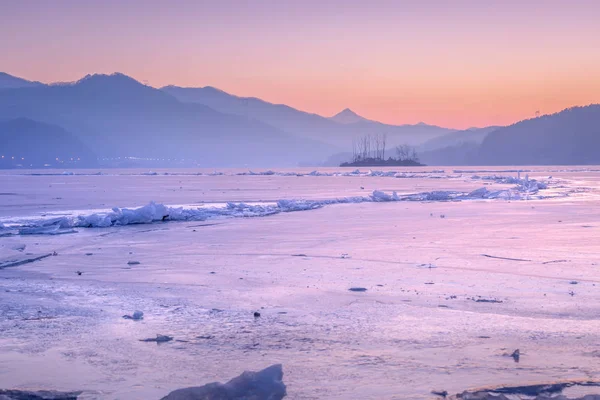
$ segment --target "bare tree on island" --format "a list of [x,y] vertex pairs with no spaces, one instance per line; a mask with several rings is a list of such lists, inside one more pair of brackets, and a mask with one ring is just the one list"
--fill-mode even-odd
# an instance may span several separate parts
[[407,145],[409,144],[404,144],[396,147],[396,155],[398,160],[403,161],[411,161],[418,162],[419,160],[418,156],[414,147]]
[[341,166],[409,166],[417,166],[421,165],[415,148],[407,144],[400,145],[395,148],[396,158],[389,157],[386,161],[385,154],[386,156],[387,135],[385,133],[373,135],[369,134],[353,140],[352,161],[349,163],[343,163]]
[[353,140],[352,162],[357,162],[370,159],[379,160],[384,160],[385,156],[387,136],[386,134],[381,134],[371,135],[369,134]]

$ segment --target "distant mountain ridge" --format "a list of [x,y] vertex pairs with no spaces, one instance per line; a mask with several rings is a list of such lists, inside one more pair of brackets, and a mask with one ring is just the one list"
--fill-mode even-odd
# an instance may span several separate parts
[[[389,146],[406,143],[416,145],[455,130],[425,124],[409,125],[390,125],[365,119],[355,114],[354,120],[343,123],[338,122],[333,119],[295,109],[286,105],[273,104],[257,98],[249,97],[239,97],[212,87],[196,88],[185,88],[174,86],[167,86],[160,89],[178,98],[181,102],[203,104],[223,113],[239,115],[258,120],[294,135],[322,141],[338,147],[350,149],[354,140],[362,136],[370,134],[387,134]],[[349,112],[342,112],[344,116],[350,116]]]
[[2,72],[0,72],[0,89],[8,89],[28,87],[33,87],[43,85],[42,83],[38,82],[31,81],[21,78]]
[[593,104],[588,106],[569,108],[559,112],[521,121],[506,127],[499,127],[486,134],[481,142],[468,141],[420,153],[422,161],[431,165],[585,165],[600,164],[600,104]]
[[[74,82],[47,85],[0,73],[0,124],[13,123],[10,133],[0,136],[0,150],[11,146],[25,153],[25,144],[34,144],[43,151],[58,153],[60,147],[69,148],[70,142],[83,154],[91,150],[102,159],[129,157],[175,163],[179,165],[217,167],[279,167],[303,165],[319,165],[326,160],[341,157],[352,149],[353,141],[365,135],[387,134],[387,150],[392,153],[394,145],[407,143],[419,147],[423,162],[434,165],[594,164],[600,162],[600,104],[570,108],[554,114],[521,121],[506,127],[489,127],[457,131],[421,123],[414,125],[389,125],[367,119],[347,109],[330,118],[301,111],[285,105],[273,104],[257,98],[238,97],[212,87],[198,88],[181,88],[173,86],[155,89],[121,73],[88,75]],[[42,154],[30,153],[35,157],[45,159]]]
[[600,104],[572,107],[559,112],[521,121],[509,126],[495,130],[487,135],[481,144],[472,163],[480,163],[484,161],[494,165],[563,165],[586,164],[600,164]]
[[452,132],[430,140],[418,147],[419,152],[430,151],[450,146],[459,145],[466,142],[471,142],[476,144],[480,144],[490,132],[502,128],[499,126],[488,126],[490,127],[478,128],[470,128],[465,130]]
[[6,89],[0,90],[0,120],[24,117],[37,121],[60,126],[74,135],[102,157],[113,158],[131,156],[142,158],[190,160],[201,166],[293,166],[303,161],[317,163],[339,149],[317,141],[290,135],[264,123],[240,116],[224,114],[200,104],[183,103],[166,92],[144,85],[123,74],[102,75],[96,73],[73,83]]
[[[330,118],[298,110],[283,104],[275,104],[253,97],[239,97],[210,86],[202,88],[184,88],[173,86],[167,86],[160,89],[184,103],[201,104],[221,113],[235,115],[259,121],[290,134],[324,142],[342,149],[351,146],[353,140],[368,134],[386,134],[391,145],[408,143],[416,145],[454,130],[420,123],[415,125],[391,125],[369,120],[347,109]],[[133,85],[141,85],[151,89],[156,89],[149,86],[143,85],[129,76],[119,73],[109,75],[101,74],[91,74],[73,82],[59,82],[46,85],[38,82],[31,82],[5,74],[6,79],[13,83],[4,87],[0,85],[0,89],[47,86],[54,87],[84,87],[96,84],[100,86],[105,82],[115,87],[115,81],[123,88]],[[110,82],[104,77],[110,77]]]

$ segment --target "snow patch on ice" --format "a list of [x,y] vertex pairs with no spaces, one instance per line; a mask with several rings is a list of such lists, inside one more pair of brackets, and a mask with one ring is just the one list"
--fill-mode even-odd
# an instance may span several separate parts
[[256,204],[240,203],[228,203],[222,206],[178,207],[169,206],[153,202],[138,208],[114,208],[110,211],[93,213],[85,215],[74,215],[51,218],[29,219],[18,221],[8,221],[8,226],[0,224],[0,230],[18,230],[21,235],[35,234],[54,235],[76,232],[74,228],[103,228],[139,224],[146,224],[169,221],[201,221],[217,218],[240,218],[261,217],[284,213],[314,210],[328,205],[410,201],[459,201],[489,199],[497,199],[514,200],[540,198],[531,196],[533,186],[540,188],[539,184],[533,185],[532,181],[519,182],[518,188],[526,188],[522,191],[509,189],[492,191],[485,187],[466,193],[454,191],[436,191],[399,195],[395,192],[391,193],[377,190],[373,191],[369,196],[358,196],[319,200],[283,199],[273,203]]
[[515,190],[519,192],[524,192],[534,194],[541,190],[548,188],[548,184],[534,179],[530,179],[528,175],[525,176],[525,178],[521,178],[520,175],[516,177],[508,176],[489,175],[485,176],[473,175],[470,179],[476,180],[491,181],[496,183],[505,184],[512,184],[516,185]]

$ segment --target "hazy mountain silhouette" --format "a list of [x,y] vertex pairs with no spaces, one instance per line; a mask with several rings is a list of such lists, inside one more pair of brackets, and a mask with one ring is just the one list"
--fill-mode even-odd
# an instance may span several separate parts
[[[600,105],[571,108],[555,114],[522,121],[507,127],[491,127],[458,131],[423,124],[394,126],[365,119],[347,109],[331,118],[303,112],[284,105],[275,105],[256,98],[241,98],[210,87],[200,89],[171,87],[155,89],[122,74],[102,75],[89,75],[76,82],[46,85],[0,73],[0,118],[7,133],[0,136],[0,149],[15,149],[24,153],[26,142],[49,156],[71,158],[68,153],[56,153],[62,147],[69,152],[89,153],[91,148],[99,158],[135,157],[151,159],[187,160],[188,165],[215,166],[251,166],[255,167],[294,166],[300,164],[320,164],[333,155],[350,151],[353,140],[364,135],[387,134],[387,147],[390,154],[397,144],[423,144],[419,149],[421,160],[428,164],[496,164],[583,164],[600,163],[600,157],[597,150],[600,143]],[[42,160],[48,159],[36,153],[27,153]]]
[[351,149],[353,140],[364,135],[386,133],[388,137],[388,145],[392,146],[403,143],[420,144],[430,139],[454,130],[425,124],[409,125],[389,125],[364,119],[360,119],[352,123],[339,123],[332,119],[301,111],[285,105],[273,104],[257,98],[239,97],[212,87],[196,88],[184,88],[173,86],[162,87],[163,92],[171,94],[183,102],[203,104],[223,113],[234,114],[258,120],[273,126],[291,134],[323,141],[342,148]]
[[421,161],[430,165],[555,165],[600,164],[600,104],[581,107],[573,107],[554,114],[521,121],[510,126],[494,129],[486,135],[479,145],[476,141],[467,141],[442,148],[419,153]]
[[295,137],[264,123],[239,116],[223,114],[201,104],[183,103],[166,92],[142,84],[123,74],[91,75],[73,83],[0,90],[0,119],[23,117],[58,125],[73,133],[101,157],[123,157],[191,159],[204,166],[292,166],[302,161],[318,162],[335,152],[337,148],[312,140]]
[[430,140],[426,142],[418,147],[419,152],[433,151],[433,150],[461,145],[467,142],[478,144],[482,142],[489,133],[500,128],[499,126],[489,126],[491,127],[477,128],[471,128],[460,131],[452,132]]
[[418,153],[420,162],[429,165],[449,166],[464,165],[471,165],[476,164],[475,160],[477,159],[479,148],[479,144],[473,141],[466,141],[448,146],[431,150],[422,151]]
[[329,118],[334,121],[343,124],[348,124],[355,123],[361,121],[366,121],[367,119],[357,114],[348,107],[337,114]]
[[26,87],[31,87],[43,85],[43,83],[39,82],[34,82],[8,74],[5,72],[0,72],[0,89],[12,89]]
[[498,129],[488,134],[479,147],[476,158],[471,163],[497,165],[539,165],[552,164],[556,165],[583,164],[600,164],[600,104],[582,107],[573,107],[551,115],[547,115],[522,121],[510,126]]
[[42,167],[46,164],[56,167],[67,166],[91,167],[97,165],[97,156],[77,138],[60,127],[35,121],[25,118],[18,118],[12,120],[0,122],[0,141],[2,145],[0,149],[0,166],[7,167],[14,167],[20,165],[27,167]]

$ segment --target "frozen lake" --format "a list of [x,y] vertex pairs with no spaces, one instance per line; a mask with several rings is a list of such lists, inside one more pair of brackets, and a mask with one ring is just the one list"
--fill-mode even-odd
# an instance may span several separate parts
[[[0,294],[0,388],[44,388],[85,391],[83,399],[158,399],[176,388],[227,380],[246,370],[257,370],[282,362],[289,399],[427,399],[433,389],[457,393],[473,387],[544,382],[569,379],[598,379],[600,348],[600,167],[555,167],[417,168],[351,171],[343,169],[249,171],[231,170],[85,171],[0,171]],[[165,205],[166,214],[143,216],[154,223],[124,225],[126,212],[153,201]],[[158,345],[139,341],[159,334],[172,335],[176,340]],[[19,234],[61,223],[55,234]],[[142,322],[122,319],[136,310],[145,312]],[[109,227],[85,228],[92,215]],[[518,363],[509,356],[516,348],[522,353]],[[245,204],[227,214],[227,203]],[[367,288],[363,293],[348,290],[354,287]]]

